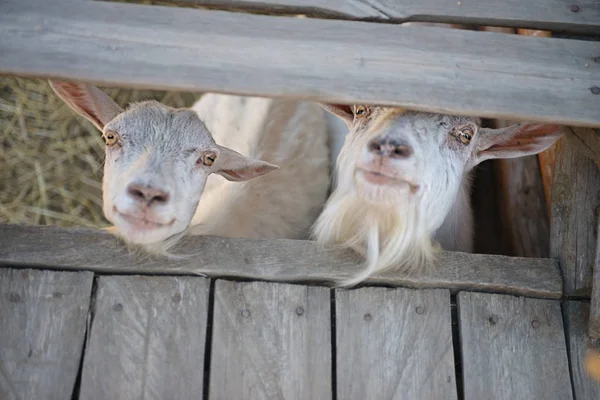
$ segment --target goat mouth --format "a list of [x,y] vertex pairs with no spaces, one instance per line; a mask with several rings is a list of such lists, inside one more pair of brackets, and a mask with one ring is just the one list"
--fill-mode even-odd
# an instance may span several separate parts
[[140,218],[121,212],[114,205],[113,209],[115,213],[129,225],[141,230],[149,230],[162,228],[171,226],[175,221],[175,217],[167,223],[162,223],[150,220],[144,217]]
[[402,186],[407,185],[412,193],[416,193],[419,189],[419,185],[414,184],[408,180],[401,178],[397,176],[391,176],[383,173],[379,171],[370,170],[362,168],[357,168],[356,173],[365,181],[371,184],[381,186],[385,185],[396,186]]

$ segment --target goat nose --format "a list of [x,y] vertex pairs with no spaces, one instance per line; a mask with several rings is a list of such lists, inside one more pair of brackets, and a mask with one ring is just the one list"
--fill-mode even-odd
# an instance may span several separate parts
[[413,154],[413,150],[411,146],[404,142],[393,140],[383,139],[379,139],[377,138],[370,141],[368,145],[369,151],[378,155],[386,157],[395,158],[408,158]]
[[127,191],[130,196],[137,201],[147,203],[148,205],[152,205],[152,203],[160,204],[164,204],[168,202],[169,198],[169,193],[161,189],[157,188],[147,185],[133,183],[127,186]]

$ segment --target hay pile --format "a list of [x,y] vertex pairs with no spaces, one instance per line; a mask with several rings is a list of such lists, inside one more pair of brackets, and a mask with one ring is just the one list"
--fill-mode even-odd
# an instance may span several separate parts
[[[102,227],[108,225],[101,210],[101,187],[104,146],[100,134],[92,124],[77,115],[56,96],[45,80],[10,78],[0,78],[0,223],[19,223],[70,226]],[[173,107],[188,107],[201,95],[197,94],[127,89],[103,88],[116,102],[123,106],[132,101],[155,99]]]

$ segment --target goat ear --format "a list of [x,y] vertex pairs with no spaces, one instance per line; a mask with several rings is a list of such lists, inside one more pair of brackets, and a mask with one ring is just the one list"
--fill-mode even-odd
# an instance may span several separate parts
[[222,176],[230,181],[246,181],[260,176],[272,171],[279,169],[279,166],[271,164],[267,162],[248,158],[226,147],[218,146],[220,151],[215,164],[215,168],[214,172]]
[[545,150],[555,143],[564,133],[562,126],[558,125],[540,124],[522,123],[499,129],[492,129],[484,128],[480,129],[478,141],[476,148],[475,159],[475,165],[489,159],[508,158],[513,158],[536,154]]
[[123,111],[109,96],[96,87],[88,84],[73,82],[50,80],[49,82],[50,86],[59,97],[76,112],[90,121],[101,131],[103,130],[105,125]]
[[354,119],[354,115],[352,110],[352,106],[348,105],[340,104],[318,103],[320,106],[329,112],[339,117],[349,126],[350,126]]

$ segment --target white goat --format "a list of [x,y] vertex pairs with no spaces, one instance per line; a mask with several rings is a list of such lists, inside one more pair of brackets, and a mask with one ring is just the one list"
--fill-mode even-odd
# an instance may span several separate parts
[[361,282],[373,273],[394,267],[406,273],[423,272],[433,259],[436,241],[446,250],[472,252],[473,218],[470,203],[470,172],[479,162],[494,158],[510,158],[536,154],[551,146],[562,134],[562,128],[556,125],[518,124],[502,129],[482,128],[477,118],[407,111],[392,107],[356,105],[322,105],[345,122],[350,129],[337,160],[336,187],[312,231],[318,243],[339,244],[353,249],[366,256],[367,264],[363,272],[352,278],[338,282],[342,286],[350,286]]
[[[107,144],[103,184],[103,210],[107,219],[114,224],[114,231],[128,243],[141,245],[148,251],[163,254],[186,233],[239,237],[270,238],[306,238],[325,201],[329,185],[329,179],[326,113],[317,104],[287,100],[206,94],[190,109],[174,109],[153,101],[132,104],[124,111],[112,99],[96,87],[81,83],[50,81],[52,88],[70,107],[89,120],[102,132]],[[259,179],[253,179],[271,171],[275,171]]]

